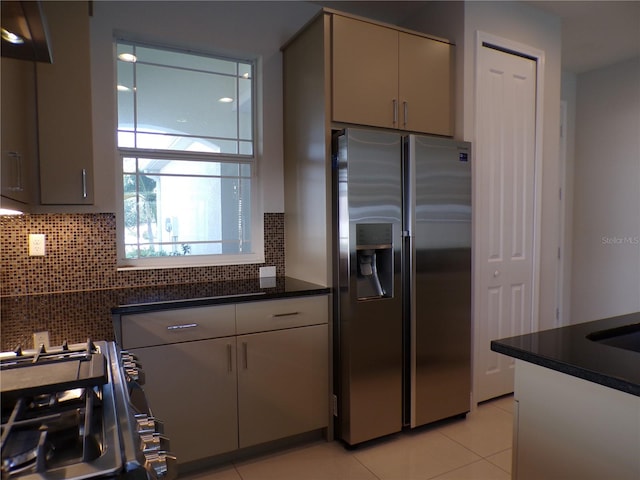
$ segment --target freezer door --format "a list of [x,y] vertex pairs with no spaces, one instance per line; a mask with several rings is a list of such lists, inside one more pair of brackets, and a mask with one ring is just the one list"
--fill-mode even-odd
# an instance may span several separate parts
[[470,408],[471,360],[471,184],[470,145],[464,142],[456,142],[449,139],[410,136],[408,145],[410,181],[410,233],[413,277],[410,281],[409,301],[411,312],[410,365],[411,387],[410,426],[414,427],[467,412]]
[[348,128],[338,139],[337,172],[339,252],[339,291],[336,318],[339,336],[338,373],[338,436],[352,445],[402,430],[402,306],[401,283],[402,193],[401,136],[397,134]]

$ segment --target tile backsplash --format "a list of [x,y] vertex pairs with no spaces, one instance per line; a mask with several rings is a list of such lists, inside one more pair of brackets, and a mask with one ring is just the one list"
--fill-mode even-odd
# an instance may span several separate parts
[[[81,341],[86,334],[100,340],[112,334],[107,300],[101,299],[113,297],[108,291],[136,287],[146,287],[257,278],[262,265],[276,266],[278,276],[284,276],[284,213],[267,213],[264,217],[265,241],[265,263],[201,267],[118,271],[117,264],[115,214],[48,214],[9,216],[0,216],[0,283],[2,350],[14,348],[16,342],[28,339],[34,330],[50,330],[52,344],[78,335]],[[28,237],[31,233],[46,234],[46,256],[28,256]]]

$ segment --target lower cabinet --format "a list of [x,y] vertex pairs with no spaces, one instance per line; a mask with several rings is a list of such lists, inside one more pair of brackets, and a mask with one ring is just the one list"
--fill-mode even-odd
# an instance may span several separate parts
[[238,449],[237,406],[237,379],[235,365],[235,337],[228,337],[129,350],[139,358],[148,381],[143,387],[148,397],[153,414],[165,423],[165,433],[169,437],[171,450],[177,457],[180,463],[187,462]]
[[238,336],[238,402],[239,446],[243,448],[327,426],[328,404],[328,350],[327,346],[328,326],[320,325]]
[[327,427],[329,420],[329,372],[328,299],[325,295],[229,305],[167,310],[122,316],[117,320],[121,346],[137,356],[145,373],[146,381],[143,386],[154,416],[163,421],[171,449],[181,464],[298,434]]

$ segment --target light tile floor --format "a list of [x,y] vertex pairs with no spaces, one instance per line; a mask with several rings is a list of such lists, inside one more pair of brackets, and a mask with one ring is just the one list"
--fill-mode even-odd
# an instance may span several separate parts
[[464,419],[456,419],[402,433],[349,450],[339,442],[327,442],[319,441],[260,457],[241,461],[181,477],[190,480],[506,480],[510,479],[513,405],[513,396],[507,396],[481,404]]

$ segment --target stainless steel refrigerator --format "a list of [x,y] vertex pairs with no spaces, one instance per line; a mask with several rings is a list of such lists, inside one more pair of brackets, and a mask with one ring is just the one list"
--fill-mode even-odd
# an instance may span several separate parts
[[401,134],[393,132],[351,128],[334,133],[334,166],[336,282],[338,293],[335,297],[334,328],[337,436],[351,445],[468,412],[470,407],[471,225],[471,183],[470,144],[443,138]]

